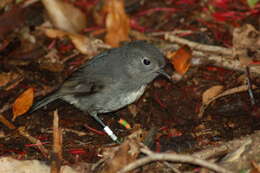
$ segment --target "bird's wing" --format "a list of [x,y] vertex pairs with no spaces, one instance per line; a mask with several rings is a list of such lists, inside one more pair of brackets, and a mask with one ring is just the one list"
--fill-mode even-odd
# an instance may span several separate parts
[[92,75],[90,76],[85,76],[89,74],[83,74],[88,71],[88,67],[87,66],[97,63],[98,64],[101,59],[101,62],[103,58],[107,58],[108,54],[110,54],[111,50],[108,50],[96,56],[91,60],[79,69],[63,84],[59,90],[48,96],[42,100],[41,100],[33,105],[30,111],[30,113],[50,103],[55,100],[63,97],[68,95],[79,96],[77,97],[91,95],[96,93],[103,89],[104,87],[101,82],[98,81],[97,78],[102,78],[102,76],[98,76],[93,77]]
[[101,86],[99,82],[95,81],[96,82],[84,81],[66,81],[60,89],[52,94],[41,100],[37,102],[31,107],[30,112],[31,113],[56,100],[68,95],[72,95],[76,97],[81,97],[90,95],[100,91],[103,87]]
[[94,94],[97,92],[98,92],[103,89],[103,85],[99,81],[95,80],[89,80],[91,79],[86,80],[82,79],[71,79],[67,81],[66,81],[62,87],[61,88],[59,92],[60,95],[63,96],[70,95],[81,96],[85,96]]

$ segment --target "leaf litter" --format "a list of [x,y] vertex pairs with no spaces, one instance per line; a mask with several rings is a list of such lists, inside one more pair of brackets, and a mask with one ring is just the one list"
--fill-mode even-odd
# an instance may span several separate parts
[[[134,40],[140,38],[147,38],[163,50],[165,54],[181,51],[183,46],[188,45],[192,51],[179,55],[178,62],[172,58],[173,66],[167,67],[167,71],[174,73],[173,69],[182,74],[181,78],[173,84],[168,82],[163,79],[159,79],[149,86],[144,96],[131,107],[120,110],[113,115],[101,116],[104,120],[121,138],[137,132],[142,138],[128,139],[122,145],[116,146],[111,145],[108,137],[100,133],[101,129],[95,121],[72,106],[58,101],[31,115],[25,114],[16,118],[14,124],[9,125],[12,131],[1,125],[1,130],[6,136],[1,138],[1,156],[12,155],[18,159],[50,160],[35,148],[37,144],[31,145],[32,141],[40,140],[46,149],[51,152],[52,144],[52,128],[53,110],[59,108],[60,127],[65,129],[63,136],[63,163],[76,164],[78,172],[85,170],[89,172],[115,172],[125,166],[119,162],[126,164],[136,160],[142,155],[139,150],[144,150],[139,142],[144,140],[151,150],[159,152],[190,153],[198,151],[210,146],[216,146],[242,137],[251,134],[260,129],[259,102],[259,27],[259,3],[252,4],[242,0],[234,2],[229,0],[200,1],[196,0],[180,1],[126,1],[118,0],[100,1],[66,0],[73,8],[77,8],[83,20],[79,21],[78,26],[67,29],[57,24],[62,20],[70,20],[75,16],[62,8],[60,12],[70,17],[53,22],[57,16],[50,17],[43,13],[45,7],[39,1],[28,6],[29,1],[20,3],[7,1],[1,6],[0,27],[0,37],[1,41],[0,50],[1,88],[0,93],[1,117],[7,117],[0,122],[12,119],[11,106],[22,92],[26,92],[26,88],[35,88],[35,93],[23,107],[23,101],[16,105],[23,110],[17,114],[25,113],[32,102],[32,97],[37,100],[58,88],[65,79],[92,56],[110,47],[116,47],[123,41]],[[187,169],[195,171],[194,167],[179,168],[166,162],[162,164],[157,162],[143,167],[143,171],[156,172],[166,172],[170,169]],[[251,105],[247,90],[247,79],[240,76],[245,75],[245,66],[249,66],[253,93],[255,97],[256,105]],[[243,150],[243,154],[249,154],[253,160],[254,166],[241,167],[241,169],[258,169],[259,160]],[[16,129],[24,126],[31,136],[18,134]],[[131,129],[126,129],[117,122],[121,119],[127,122]],[[175,39],[167,40],[166,35],[171,36],[171,32],[176,30],[186,32],[175,32]],[[158,157],[153,152],[145,150],[148,157]],[[241,86],[246,86],[241,91],[230,92]],[[54,36],[45,35],[47,31],[54,31]],[[204,107],[203,116],[199,116],[201,107]],[[252,136],[252,146],[258,138]],[[103,151],[107,148],[110,152],[105,156]],[[199,49],[198,45],[202,44],[206,47]],[[47,56],[48,52],[54,52],[51,56]],[[36,14],[34,9],[41,9]],[[255,149],[256,155],[260,151]],[[80,161],[86,164],[79,165]],[[133,29],[138,35],[132,33]],[[177,37],[182,37],[185,42]],[[32,136],[36,140],[30,140]],[[11,23],[7,21],[18,21]],[[199,44],[190,44],[192,42]],[[220,93],[223,87],[224,91]]]

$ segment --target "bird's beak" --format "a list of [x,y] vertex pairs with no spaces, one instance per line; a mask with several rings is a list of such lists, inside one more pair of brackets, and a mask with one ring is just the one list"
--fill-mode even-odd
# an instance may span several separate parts
[[171,76],[168,74],[162,69],[161,68],[158,72],[159,74],[164,76],[165,77],[170,81],[172,82]]

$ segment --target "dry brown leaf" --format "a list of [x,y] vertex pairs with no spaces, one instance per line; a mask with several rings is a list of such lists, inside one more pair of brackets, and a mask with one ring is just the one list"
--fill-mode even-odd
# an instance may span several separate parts
[[97,52],[97,48],[94,46],[92,44],[90,39],[82,35],[76,34],[70,34],[69,36],[71,40],[74,45],[82,54],[89,55],[93,55]]
[[1,0],[0,3],[0,9],[1,9],[7,6],[7,4],[13,3],[12,2],[12,0]]
[[251,162],[253,168],[250,173],[260,173],[260,164],[258,164],[254,161]]
[[13,8],[3,13],[1,13],[0,20],[0,35],[3,36],[6,34],[13,32],[13,30],[20,28],[21,26],[25,24],[25,18],[26,20],[25,13],[26,13],[25,10],[27,9],[18,7],[17,8]]
[[[222,92],[214,97],[213,97],[209,100],[201,105],[198,116],[200,118],[202,117],[206,109],[210,104],[211,103],[215,100],[220,99],[218,98],[233,94],[246,91],[248,90],[248,85],[246,84],[244,85],[243,85],[233,88],[226,90]],[[254,85],[251,87],[254,89],[258,88]]]
[[4,89],[5,90],[9,90],[13,88],[18,84],[20,83],[23,78],[20,74],[11,72],[7,72],[9,73],[1,73],[0,76],[0,87]]
[[[102,153],[104,158],[106,158],[106,160],[104,164],[104,166],[100,172],[103,173],[113,173],[118,171],[124,167],[126,165],[134,161],[138,156],[140,152],[140,142],[139,135],[141,131],[142,130],[137,130],[139,131],[134,132],[132,137],[130,136],[119,146],[106,148]],[[138,137],[135,136],[137,135]]]
[[53,72],[60,72],[64,70],[64,64],[60,59],[60,57],[59,57],[56,49],[51,49],[49,50],[47,55],[45,55],[45,58],[40,59],[39,62],[40,65],[39,68],[42,69]]
[[94,21],[97,26],[104,26],[105,20],[107,13],[104,1],[99,1],[99,3],[95,6],[94,6],[92,14],[93,16]]
[[[50,173],[51,171],[49,166],[45,163],[38,160],[19,160],[9,157],[1,157],[0,160],[0,172],[3,173]],[[61,167],[60,173],[79,173],[79,172],[70,167],[66,165]]]
[[44,28],[42,28],[42,29],[47,36],[51,38],[61,38],[66,37],[66,36],[70,38],[73,44],[80,53],[87,55],[93,55],[97,52],[97,48],[94,46],[92,44],[91,40],[83,35],[66,32],[59,30]]
[[87,23],[87,19],[84,13],[79,10],[79,9],[68,3],[60,0],[42,0],[42,2],[44,5],[49,15],[50,19],[55,27],[62,30],[73,33],[77,33],[86,27]]
[[206,90],[202,95],[202,103],[205,104],[211,99],[216,96],[222,92],[224,87],[220,85],[215,85],[217,86],[214,86]]
[[62,72],[64,69],[64,64],[60,62],[58,62],[54,63],[47,60],[45,61],[41,61],[40,67],[38,68],[52,72]]
[[107,12],[106,21],[106,25],[107,33],[105,37],[105,42],[113,47],[118,47],[121,41],[129,41],[129,31],[130,29],[129,18],[125,12],[124,3],[124,1],[122,0],[106,0],[105,8]]
[[136,118],[137,113],[138,115],[139,109],[135,104],[132,104],[127,107],[130,112],[134,118],[135,116]]
[[13,118],[12,121],[14,121],[17,117],[22,115],[28,111],[32,105],[33,104],[34,94],[34,90],[33,88],[29,88],[23,92],[15,101],[12,107],[13,114]]
[[171,59],[171,62],[175,69],[179,74],[184,75],[187,71],[189,69],[191,57],[192,57],[192,53],[191,49],[187,46],[186,45],[182,47],[175,52],[168,52],[166,56],[167,56],[168,59]]
[[40,28],[45,34],[47,37],[51,38],[55,39],[53,38],[58,38],[60,39],[70,34],[67,32],[55,29],[45,28]]
[[253,62],[254,61],[259,61],[260,59],[260,31],[255,29],[252,25],[248,24],[246,24],[241,27],[237,28],[234,29],[233,34],[233,57],[235,58],[239,58],[240,62],[242,66],[245,66]]

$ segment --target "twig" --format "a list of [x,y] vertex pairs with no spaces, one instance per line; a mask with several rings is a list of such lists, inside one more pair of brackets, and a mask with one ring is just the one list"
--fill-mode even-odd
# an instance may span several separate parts
[[253,93],[251,79],[250,74],[250,70],[248,66],[247,65],[246,70],[247,81],[248,87],[248,92],[250,99],[252,107],[253,106],[256,104],[255,98]]
[[79,136],[85,136],[88,134],[85,132],[81,131],[67,128],[62,128],[62,131],[67,132],[73,133]]
[[[143,148],[140,149],[141,152],[149,156],[150,154],[151,156],[154,152],[149,149],[148,146],[144,145],[142,143],[140,144]],[[168,161],[163,161],[163,164],[170,168],[170,170],[171,168],[173,172],[177,173],[181,173],[181,171],[179,171],[179,169],[174,166],[174,165],[167,162]]]
[[15,77],[17,78],[13,79],[3,86],[0,87],[0,90],[8,90],[15,87],[16,86],[22,81],[24,80],[24,76],[17,76]]
[[240,157],[241,159],[241,155],[245,152],[247,147],[251,144],[252,144],[252,139],[250,139],[246,141],[245,140],[244,144],[243,144],[239,147],[235,149],[235,150],[228,154],[223,158],[222,157],[221,162],[232,162],[239,159]]
[[129,164],[119,171],[118,173],[125,173],[129,171],[133,170],[139,167],[151,162],[160,160],[164,160],[176,162],[186,163],[190,163],[195,165],[199,165],[215,171],[217,172],[224,173],[232,173],[232,171],[227,170],[213,163],[208,162],[191,156],[179,154],[174,154],[158,153],[154,153],[148,156],[137,160]]
[[168,31],[156,32],[152,32],[147,35],[150,36],[161,36],[166,34],[167,33],[177,35],[188,35],[194,33],[194,31],[190,30],[176,30],[172,31]]
[[201,151],[193,153],[192,156],[197,157],[203,159],[207,159],[216,157],[222,155],[222,156],[226,154],[231,152],[245,144],[249,143],[252,139],[251,138],[253,137],[249,136],[247,136],[239,139],[235,139],[231,141],[226,142],[218,146],[211,147]]
[[51,160],[51,173],[59,173],[61,168],[62,154],[62,132],[60,128],[59,127],[59,122],[58,111],[56,110],[54,111],[53,128],[53,152]]
[[93,172],[102,164],[107,160],[109,159],[107,158],[103,158],[101,159],[95,163],[91,166],[91,171],[93,171]]
[[8,120],[2,115],[0,115],[0,122],[1,122],[10,129],[12,129],[12,130],[16,128],[15,125]]
[[24,127],[19,127],[18,130],[19,134],[25,137],[31,142],[37,145],[34,145],[39,149],[44,156],[47,157],[49,156],[48,150],[46,149],[45,148],[42,144],[41,141],[33,137],[26,131]]
[[[233,70],[242,71],[244,70],[243,66],[239,60],[230,58],[231,57],[220,55],[209,55],[199,51],[193,51],[193,55],[196,57],[201,57],[202,62],[203,61],[207,60],[207,61],[211,62],[212,65],[219,66],[225,68],[231,69]],[[250,66],[250,70],[253,74],[254,73],[260,74],[260,68],[257,66]]]
[[12,106],[12,104],[10,103],[6,103],[0,110],[0,114],[1,114],[6,111],[10,109]]
[[170,168],[170,170],[171,168],[173,172],[177,173],[181,173],[181,171],[172,164],[169,163],[165,161],[164,160],[163,164]]
[[180,44],[187,45],[192,48],[198,50],[202,51],[215,53],[220,54],[231,56],[232,54],[232,49],[224,48],[225,47],[213,46],[207,45],[198,43],[181,38],[170,33],[166,33],[165,35],[165,39],[171,41],[171,42],[175,42]]
[[[33,137],[26,131],[24,127],[20,127],[16,130],[19,132],[19,134],[25,137],[37,147],[45,157],[48,157],[48,150],[42,145],[41,141]],[[16,126],[5,118],[3,115],[0,115],[0,122],[1,122],[10,129],[14,130],[15,129],[16,129]]]

